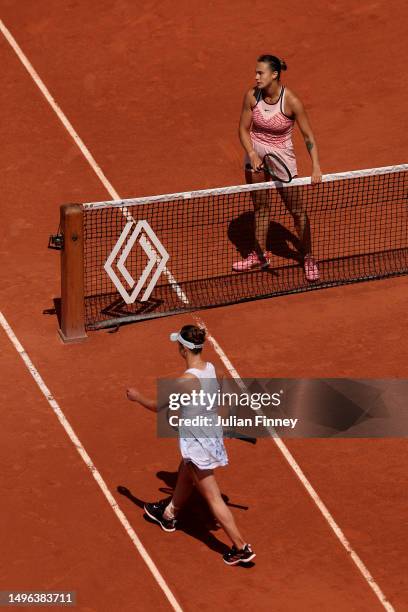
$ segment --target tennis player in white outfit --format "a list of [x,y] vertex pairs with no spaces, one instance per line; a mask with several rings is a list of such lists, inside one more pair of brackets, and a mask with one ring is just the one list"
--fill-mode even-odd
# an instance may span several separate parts
[[[249,562],[256,556],[251,547],[241,536],[231,512],[223,499],[214,474],[215,468],[227,465],[228,459],[222,433],[222,426],[198,427],[181,425],[179,429],[179,445],[182,458],[179,468],[177,483],[171,500],[166,499],[153,503],[146,503],[144,507],[146,514],[166,531],[171,532],[176,530],[178,512],[188,499],[195,486],[207,502],[216,519],[232,542],[232,548],[223,556],[224,562],[230,565]],[[171,334],[171,340],[178,343],[179,353],[186,362],[187,368],[179,380],[181,385],[185,385],[190,389],[203,390],[207,393],[215,393],[219,390],[222,377],[217,374],[213,364],[202,360],[201,354],[205,338],[205,331],[193,325],[186,325],[178,332]],[[181,418],[200,415],[217,418],[216,407],[211,409],[202,401],[198,405],[183,406]],[[155,413],[158,409],[157,402],[147,398],[136,389],[132,388],[127,390],[127,397]]]

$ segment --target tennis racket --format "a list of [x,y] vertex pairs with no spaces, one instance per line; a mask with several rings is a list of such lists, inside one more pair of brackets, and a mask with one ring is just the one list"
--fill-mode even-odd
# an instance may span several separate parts
[[293,178],[288,168],[284,162],[277,154],[273,153],[269,153],[264,156],[263,161],[263,169],[270,175],[272,179],[284,183],[290,183]]
[[[277,154],[273,153],[267,153],[263,158],[262,164],[262,168],[273,180],[278,181],[284,183],[290,183],[293,178],[288,168],[284,162]],[[246,164],[247,169],[251,169],[251,164]]]

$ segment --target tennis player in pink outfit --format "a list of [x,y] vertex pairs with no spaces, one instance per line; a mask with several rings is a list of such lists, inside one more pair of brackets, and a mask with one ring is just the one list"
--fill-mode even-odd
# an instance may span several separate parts
[[[307,115],[302,103],[293,92],[282,85],[280,79],[281,71],[287,69],[285,62],[272,55],[262,55],[257,59],[256,72],[256,88],[252,87],[245,95],[240,119],[239,132],[240,141],[246,153],[245,160],[245,173],[247,183],[256,183],[271,179],[263,169],[262,162],[265,153],[275,153],[285,162],[293,178],[297,176],[297,166],[292,139],[293,125],[297,123],[303,135],[312,163],[311,184],[321,183],[322,176],[316,143]],[[319,277],[319,270],[312,253],[309,219],[302,204],[300,190],[295,187],[278,190],[285,205],[294,218],[296,230],[299,236],[301,246],[300,253],[307,281],[317,281]],[[238,272],[257,267],[267,268],[269,264],[266,242],[270,219],[269,203],[263,192],[256,192],[253,196],[255,212],[255,225],[256,249],[246,258],[233,264],[233,269]]]

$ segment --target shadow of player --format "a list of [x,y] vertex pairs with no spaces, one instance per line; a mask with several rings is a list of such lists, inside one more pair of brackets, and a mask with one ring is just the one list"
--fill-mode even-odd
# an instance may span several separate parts
[[[268,251],[277,256],[300,263],[303,261],[300,252],[301,245],[298,237],[288,229],[279,223],[271,220],[268,231],[266,247]],[[255,216],[253,211],[247,211],[231,221],[228,227],[228,237],[237,249],[243,259],[255,250]],[[289,245],[293,245],[291,249]]]
[[[207,547],[221,555],[225,554],[230,549],[225,543],[216,538],[212,532],[220,530],[221,528],[216,521],[202,497],[195,489],[184,507],[179,513],[177,529],[205,544]],[[169,496],[169,501],[176,485],[177,476],[177,472],[159,471],[156,475],[166,485],[159,487],[159,491]],[[118,486],[117,491],[122,495],[126,497],[142,510],[146,502],[138,498],[127,488],[123,486]],[[231,503],[227,495],[222,494],[223,499],[228,506],[244,510],[248,510],[247,506]],[[146,522],[155,522],[145,515],[144,515]],[[250,563],[245,566],[250,567],[255,564]]]

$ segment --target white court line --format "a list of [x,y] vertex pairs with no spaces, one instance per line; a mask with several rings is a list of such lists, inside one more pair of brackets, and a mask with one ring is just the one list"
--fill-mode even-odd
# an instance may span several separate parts
[[4,330],[14,347],[24,362],[28,370],[51,407],[68,436],[97,483],[112,509],[116,515],[158,584],[163,591],[174,610],[178,612],[182,612],[182,609],[155,564],[117,503],[98,470],[95,466],[60,407],[48,388],[26,352],[2,313],[0,311],[0,324]]
[[[381,604],[387,612],[394,612],[394,608],[388,601],[386,597],[363,562],[354,550],[328,510],[283,441],[279,438],[272,437],[286,460],[320,511],[330,527],[378,599]],[[65,115],[56,103],[41,79],[3,22],[0,19],[0,29],[40,90],[55,112],[107,190],[112,197],[119,200],[119,196],[100,168],[87,148]],[[208,338],[220,358],[231,375],[240,380],[240,376],[223,350],[213,336],[209,334]],[[205,328],[205,323],[197,316],[193,315],[198,324]],[[111,496],[114,503],[116,504],[115,499]]]
[[[114,200],[119,200],[120,196],[97,163],[95,159],[78,134],[65,114],[56,102],[46,86],[4,23],[0,19],[0,30],[13,49],[35,83],[38,87],[68,132],[88,162],[90,166],[102,183],[107,191]],[[177,283],[176,280],[166,266],[163,271],[173,289],[184,304],[188,303],[188,298]],[[124,205],[121,210],[125,217],[136,224],[136,222],[130,214],[127,208]],[[152,255],[157,256],[155,249],[150,245]]]
[[[329,525],[340,542],[350,556],[362,575],[381,603],[387,612],[394,612],[394,609],[369,571],[361,559],[354,550],[345,535],[320,497],[281,438],[277,436],[273,428],[269,428],[273,440],[290,466],[293,470]],[[214,337],[209,333],[207,337],[222,361],[232,376],[238,380],[244,386],[243,382],[227,356]],[[195,317],[198,324],[202,327],[206,329],[205,323],[199,317]]]

